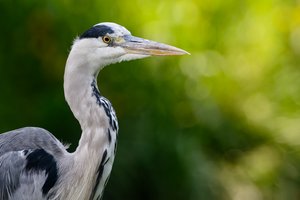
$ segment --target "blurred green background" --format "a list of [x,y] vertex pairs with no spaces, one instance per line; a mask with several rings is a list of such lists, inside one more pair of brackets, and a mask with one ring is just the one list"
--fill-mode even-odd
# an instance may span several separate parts
[[70,150],[75,150],[80,136],[80,128],[65,102],[62,87],[65,62],[73,39],[94,24],[105,21],[112,21],[123,25],[129,29],[134,35],[174,45],[189,51],[192,56],[170,57],[158,57],[118,64],[106,68],[100,73],[99,82],[100,91],[113,103],[119,119],[120,131],[117,155],[111,177],[104,195],[104,200],[128,199],[133,200],[164,200],[168,199],[177,200],[241,200],[295,200],[300,199],[300,37],[300,0],[294,0],[167,0],[163,1],[157,0],[106,1],[62,0],[43,1],[39,0],[17,1],[0,0],[0,131],[3,132],[25,126],[38,126],[48,129],[64,142],[72,144]]

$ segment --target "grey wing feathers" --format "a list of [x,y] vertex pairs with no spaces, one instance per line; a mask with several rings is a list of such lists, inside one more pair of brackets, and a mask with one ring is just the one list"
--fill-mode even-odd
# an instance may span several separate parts
[[63,156],[66,151],[63,145],[50,133],[44,129],[38,128],[28,127],[4,133],[0,135],[0,200],[41,200],[46,199],[50,196],[49,192],[56,182],[58,178],[58,167],[55,159]]
[[60,155],[66,151],[65,148],[51,133],[44,129],[35,127],[25,127],[27,128],[23,128],[15,130],[0,134],[0,156],[10,151],[18,151],[28,149],[45,149],[46,151],[51,153]]
[[9,152],[5,154],[0,157],[0,199],[8,199],[8,198],[19,186],[19,177],[21,170],[25,167],[25,163],[24,156],[22,158],[22,152],[14,151],[16,152]]

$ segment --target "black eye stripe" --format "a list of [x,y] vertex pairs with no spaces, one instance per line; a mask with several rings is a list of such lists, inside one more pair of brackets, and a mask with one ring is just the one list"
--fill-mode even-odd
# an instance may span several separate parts
[[114,32],[111,28],[111,27],[104,25],[98,25],[96,26],[95,26],[89,29],[85,32],[79,37],[80,39],[89,38],[96,38],[105,36],[105,35],[114,33]]

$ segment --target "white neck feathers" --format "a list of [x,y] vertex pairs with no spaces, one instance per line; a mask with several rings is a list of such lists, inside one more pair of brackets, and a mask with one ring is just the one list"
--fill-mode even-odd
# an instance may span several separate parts
[[74,166],[76,173],[73,180],[69,183],[71,188],[76,185],[83,189],[78,193],[78,191],[72,191],[76,193],[74,195],[71,191],[63,199],[72,199],[76,200],[83,199],[89,199],[94,195],[95,199],[102,194],[105,183],[110,173],[113,163],[116,144],[116,136],[118,127],[114,111],[109,101],[100,95],[97,85],[97,71],[93,70],[95,68],[84,56],[86,55],[77,50],[73,47],[69,55],[66,66],[64,78],[64,87],[65,97],[75,117],[79,122],[82,130],[82,134],[77,149],[73,154]]

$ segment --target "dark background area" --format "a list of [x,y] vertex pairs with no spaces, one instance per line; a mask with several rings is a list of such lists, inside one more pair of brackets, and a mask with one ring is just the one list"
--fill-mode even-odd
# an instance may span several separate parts
[[117,64],[106,68],[101,72],[98,80],[100,90],[113,104],[118,116],[120,128],[118,150],[110,180],[104,194],[104,200],[130,199],[181,200],[220,200],[225,199],[242,200],[293,200],[300,199],[300,68],[300,2],[295,0],[278,1],[269,0],[253,1],[189,0],[143,1],[137,0],[108,2],[103,0],[83,1],[60,0],[44,1],[37,0],[23,1],[8,1],[0,0],[0,131],[3,132],[26,126],[37,126],[47,129],[63,142],[72,144],[69,151],[75,151],[81,131],[79,126],[65,102],[63,92],[63,80],[64,66],[73,39],[94,24],[106,21],[111,21],[121,24],[130,30],[134,35],[174,45],[189,51],[192,55],[177,57],[158,57]]

